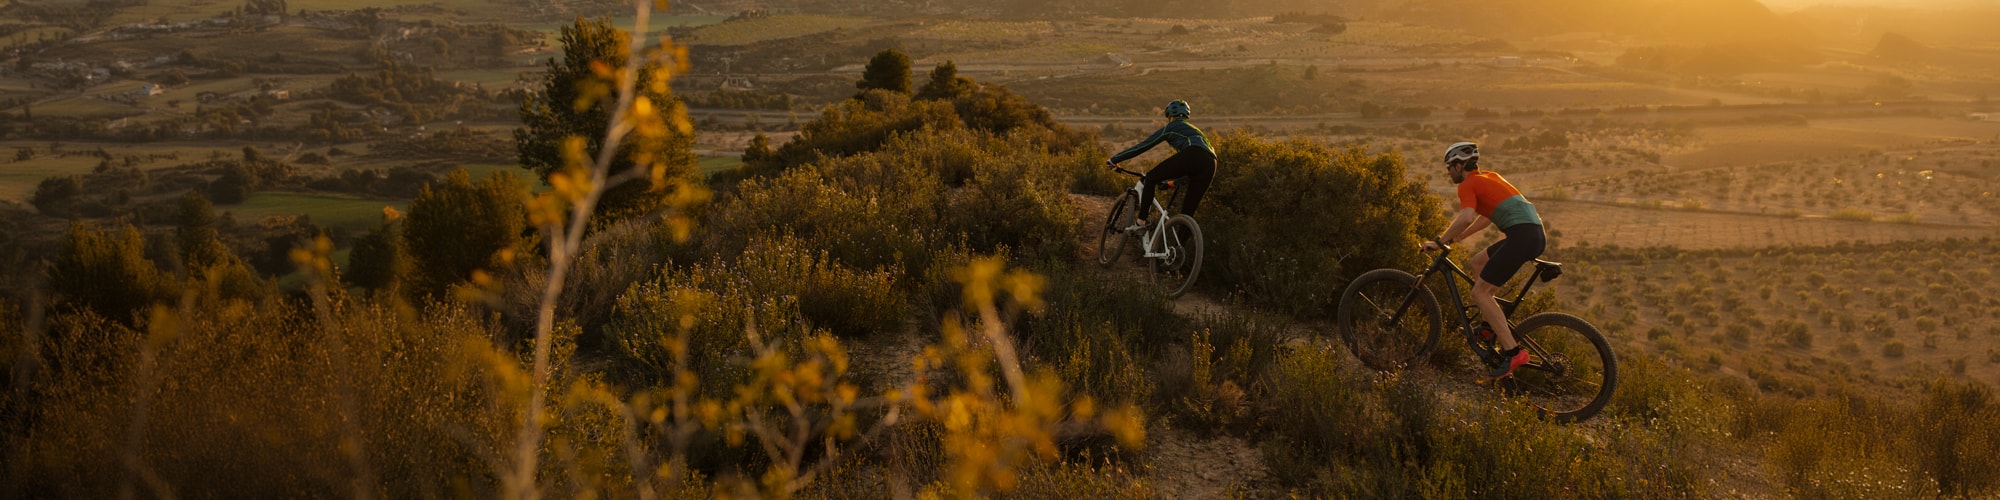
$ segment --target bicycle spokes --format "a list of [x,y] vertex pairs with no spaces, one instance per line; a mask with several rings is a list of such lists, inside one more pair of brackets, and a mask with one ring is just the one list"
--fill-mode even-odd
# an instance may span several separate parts
[[1585,418],[1608,399],[1610,386],[1616,382],[1608,349],[1590,325],[1571,316],[1552,314],[1548,320],[1525,321],[1516,334],[1522,345],[1530,354],[1530,362],[1518,369],[1502,389],[1510,395],[1525,398],[1531,405],[1564,419]]

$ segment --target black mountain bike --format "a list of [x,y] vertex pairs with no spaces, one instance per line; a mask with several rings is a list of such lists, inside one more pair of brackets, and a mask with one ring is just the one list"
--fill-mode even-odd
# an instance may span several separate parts
[[[1433,350],[1445,324],[1436,296],[1424,285],[1441,272],[1456,315],[1449,324],[1463,336],[1469,349],[1490,369],[1502,364],[1491,330],[1475,324],[1480,312],[1460,296],[1460,281],[1469,289],[1474,279],[1449,258],[1449,246],[1443,248],[1429,267],[1417,276],[1398,269],[1378,269],[1361,275],[1343,291],[1337,310],[1338,328],[1343,340],[1361,361],[1378,370],[1397,370],[1421,360]],[[1581,421],[1595,415],[1608,402],[1617,384],[1615,355],[1598,329],[1579,317],[1557,312],[1538,313],[1514,324],[1511,316],[1537,280],[1545,283],[1561,275],[1561,264],[1537,259],[1534,272],[1512,300],[1496,297],[1508,318],[1517,343],[1530,354],[1530,361],[1496,383],[1506,395],[1524,398],[1531,406],[1561,422]]]
[[[1169,298],[1177,298],[1191,289],[1200,270],[1203,253],[1203,240],[1200,229],[1192,217],[1184,214],[1169,214],[1157,200],[1149,200],[1154,216],[1152,225],[1130,234],[1124,229],[1135,223],[1141,210],[1140,195],[1143,184],[1142,180],[1125,192],[1110,210],[1101,232],[1097,262],[1108,269],[1121,256],[1127,241],[1136,238],[1140,244],[1140,257],[1147,259],[1153,272],[1153,280]],[[1163,192],[1174,190],[1173,182],[1163,182],[1157,188]],[[1115,167],[1118,172],[1143,178],[1143,174]],[[1180,193],[1173,191],[1169,206]]]

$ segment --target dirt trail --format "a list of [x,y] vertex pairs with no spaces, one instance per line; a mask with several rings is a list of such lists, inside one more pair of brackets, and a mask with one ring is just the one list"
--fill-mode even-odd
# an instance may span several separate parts
[[[1255,443],[1234,436],[1222,435],[1207,437],[1169,425],[1150,429],[1144,462],[1159,495],[1165,498],[1226,498],[1256,491],[1270,481],[1270,471]],[[1708,493],[1721,498],[1757,498],[1775,496],[1780,492],[1763,475],[1755,455],[1727,450],[1701,450],[1702,457],[1688,457],[1709,464]],[[1489,388],[1469,382],[1474,375],[1447,370],[1419,369],[1403,373],[1431,388],[1446,405],[1486,404],[1499,396]],[[1072,194],[1068,198],[1080,208],[1083,222],[1077,233],[1080,249],[1079,259],[1094,265],[1098,250],[1098,233],[1115,198]],[[1220,314],[1264,314],[1235,308],[1197,290],[1169,303],[1174,313],[1191,319]],[[1286,320],[1291,322],[1281,343],[1288,349],[1338,342],[1329,337],[1334,325]],[[1130,279],[1135,286],[1145,286],[1146,272],[1136,258],[1128,258],[1114,265],[1110,279]],[[1617,431],[1605,418],[1579,424],[1586,434],[1594,436]],[[1358,360],[1344,364],[1354,370],[1366,370]],[[1440,349],[1464,349],[1441,343]]]

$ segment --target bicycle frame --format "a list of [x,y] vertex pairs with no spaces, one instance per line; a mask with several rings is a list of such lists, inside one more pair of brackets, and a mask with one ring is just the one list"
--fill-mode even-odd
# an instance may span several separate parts
[[[1472,331],[1474,316],[1468,313],[1472,308],[1467,306],[1462,298],[1457,283],[1463,279],[1470,287],[1476,280],[1449,258],[1451,247],[1444,245],[1430,267],[1417,276],[1417,281],[1411,292],[1398,307],[1395,314],[1387,321],[1398,324],[1416,300],[1417,292],[1421,290],[1431,277],[1441,272],[1446,272],[1445,283],[1458,320],[1458,331],[1476,355],[1490,362],[1497,362],[1495,355],[1480,347],[1479,340]],[[1501,306],[1510,330],[1515,330],[1518,325],[1511,316],[1542,274],[1539,266],[1511,301],[1496,295],[1495,300]],[[1527,349],[1543,359],[1547,359],[1547,353],[1538,345],[1528,339],[1516,336],[1522,347]],[[1565,366],[1535,362],[1523,367],[1561,373],[1567,371]]]
[[[1465,271],[1449,258],[1451,247],[1445,246],[1440,249],[1438,256],[1429,268],[1417,276],[1416,288],[1421,288],[1430,277],[1441,271],[1448,271],[1445,283],[1455,309],[1458,313],[1461,326],[1470,326],[1474,319],[1465,313],[1469,309],[1461,298],[1461,294],[1457,284],[1461,280],[1465,282],[1468,290],[1475,284],[1475,278]],[[1497,296],[1495,300],[1501,307],[1510,327],[1514,326],[1512,316],[1519,304],[1531,290],[1540,275],[1539,268],[1527,281],[1512,300]],[[1405,299],[1404,303],[1400,305],[1392,321],[1400,321],[1404,313],[1414,300],[1413,296]]]
[[[1163,258],[1169,256],[1165,244],[1165,234],[1166,220],[1170,215],[1160,202],[1156,199],[1144,201],[1150,204],[1156,216],[1152,229],[1140,235],[1141,249],[1141,258]],[[1144,191],[1144,179],[1142,174],[1121,168],[1115,168],[1116,171],[1141,178],[1127,191],[1136,200]],[[1172,183],[1163,183],[1163,188],[1173,191],[1168,200],[1169,204],[1176,200],[1180,194],[1179,190],[1174,190]],[[1155,242],[1160,242],[1159,251],[1155,251]]]

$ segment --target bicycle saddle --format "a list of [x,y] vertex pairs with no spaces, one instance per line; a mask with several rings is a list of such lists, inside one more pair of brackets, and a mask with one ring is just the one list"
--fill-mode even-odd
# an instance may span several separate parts
[[1553,262],[1540,259],[1535,259],[1538,275],[1543,282],[1548,282],[1560,276],[1562,272],[1561,268],[1562,264],[1558,262]]

